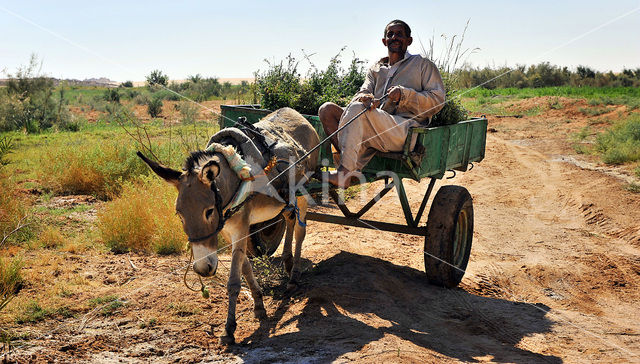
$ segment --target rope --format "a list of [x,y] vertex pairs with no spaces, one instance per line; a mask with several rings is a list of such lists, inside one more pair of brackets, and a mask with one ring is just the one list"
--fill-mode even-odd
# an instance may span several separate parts
[[186,267],[185,272],[183,276],[183,280],[184,284],[190,291],[197,292],[201,292],[204,298],[208,298],[209,294],[208,290],[206,286],[202,281],[201,275],[197,274],[196,274],[198,278],[201,285],[201,287],[199,290],[195,289],[194,288],[189,286],[187,282],[187,276],[194,258],[193,253],[193,251],[190,246],[190,256],[189,261]]

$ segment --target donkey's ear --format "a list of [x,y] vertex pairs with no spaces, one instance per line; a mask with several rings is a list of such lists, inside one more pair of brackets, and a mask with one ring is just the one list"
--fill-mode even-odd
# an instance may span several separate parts
[[138,150],[137,154],[155,173],[166,181],[176,186],[179,184],[179,178],[182,174],[181,172],[164,166],[160,164],[150,160],[146,157],[140,152]]
[[200,178],[202,182],[210,185],[218,175],[220,171],[220,167],[217,160],[211,158],[201,169],[200,174]]

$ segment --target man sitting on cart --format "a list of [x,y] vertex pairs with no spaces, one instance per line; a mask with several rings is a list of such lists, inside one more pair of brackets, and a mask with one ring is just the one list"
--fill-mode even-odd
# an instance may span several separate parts
[[[365,108],[369,109],[332,138],[331,142],[340,154],[337,171],[329,175],[329,182],[337,187],[348,188],[352,178],[360,176],[359,172],[378,151],[387,152],[395,152],[402,151],[410,128],[426,122],[443,107],[445,99],[445,89],[439,71],[433,62],[422,56],[408,54],[407,49],[412,42],[410,27],[402,20],[392,20],[385,28],[382,43],[387,47],[388,57],[383,58],[368,70],[365,82],[345,109],[333,103],[325,103],[320,108],[318,114],[327,135],[333,133]],[[385,94],[389,94],[380,107],[381,99]],[[415,145],[416,137],[411,142],[411,149]]]

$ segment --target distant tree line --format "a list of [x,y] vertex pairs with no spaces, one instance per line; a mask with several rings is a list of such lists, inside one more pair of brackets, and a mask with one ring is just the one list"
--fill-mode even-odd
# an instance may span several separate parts
[[632,69],[625,69],[620,73],[596,71],[586,66],[578,66],[575,70],[550,64],[549,62],[543,62],[536,65],[527,66],[521,65],[512,68],[508,67],[490,68],[492,67],[477,68],[467,67],[455,71],[455,77],[458,88],[467,88],[479,86],[489,89],[514,87],[519,88],[530,88],[564,86],[580,87],[584,86],[597,87],[640,87],[640,68]]

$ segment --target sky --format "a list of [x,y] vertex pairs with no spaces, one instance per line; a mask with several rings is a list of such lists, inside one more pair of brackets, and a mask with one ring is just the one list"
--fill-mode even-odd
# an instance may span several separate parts
[[385,25],[392,19],[402,19],[411,26],[414,43],[409,48],[410,53],[420,53],[434,38],[436,55],[444,46],[441,35],[460,36],[469,21],[462,49],[478,49],[465,60],[474,67],[532,64],[547,61],[557,65],[572,67],[585,65],[600,71],[620,71],[624,68],[640,68],[640,1],[456,1],[295,1],[103,1],[0,1],[0,65],[1,77],[15,72],[17,68],[28,63],[31,54],[36,54],[42,62],[42,72],[50,77],[76,79],[106,77],[115,81],[143,81],[152,70],[159,69],[175,80],[198,74],[206,77],[235,78],[252,77],[254,72],[269,67],[265,61],[278,62],[290,54],[300,61],[302,74],[309,64],[304,55],[318,68],[325,68],[330,59],[346,47],[342,53],[343,62],[348,63],[354,55],[371,63],[386,55],[381,39]]

